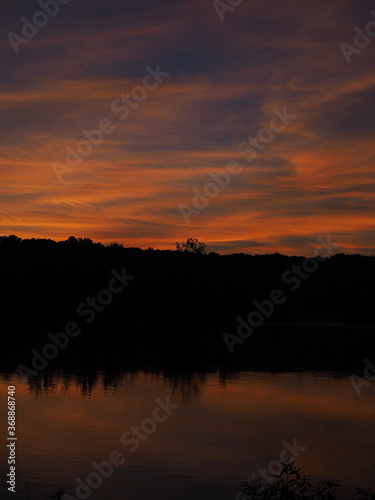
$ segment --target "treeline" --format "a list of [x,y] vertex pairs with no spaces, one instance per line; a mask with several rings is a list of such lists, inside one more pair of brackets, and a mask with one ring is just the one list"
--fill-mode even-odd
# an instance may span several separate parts
[[130,349],[121,356],[133,358],[136,347],[155,349],[163,345],[190,345],[195,358],[217,349],[227,351],[221,336],[226,331],[235,333],[239,317],[246,319],[255,308],[254,301],[261,305],[265,300],[269,302],[272,292],[284,297],[269,316],[265,314],[265,323],[314,322],[335,322],[339,324],[375,323],[373,300],[373,284],[375,280],[375,257],[340,254],[325,258],[307,260],[303,257],[291,257],[278,254],[262,255],[235,254],[222,256],[215,253],[201,254],[180,251],[127,248],[117,244],[105,245],[90,240],[71,237],[65,241],[57,242],[47,239],[21,239],[14,236],[0,237],[1,322],[6,345],[9,350],[15,349],[17,356],[34,346],[42,343],[48,332],[56,332],[71,321],[90,331],[90,337],[81,335],[74,340],[74,352],[79,353],[79,345],[88,354],[98,341],[102,351],[115,352],[117,340],[126,341]]

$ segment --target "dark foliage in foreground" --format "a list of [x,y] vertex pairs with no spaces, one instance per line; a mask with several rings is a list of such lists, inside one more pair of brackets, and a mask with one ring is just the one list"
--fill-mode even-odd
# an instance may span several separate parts
[[[280,474],[272,476],[276,479],[272,485],[259,478],[246,483],[241,484],[240,489],[242,493],[237,496],[237,500],[336,500],[340,498],[337,495],[337,488],[342,487],[339,481],[328,480],[322,481],[314,485],[306,476],[300,473],[300,469],[290,462],[283,462]],[[375,500],[375,491],[369,488],[356,488],[355,492],[353,495],[353,500]],[[51,496],[46,500],[64,500],[65,491],[61,489]]]
[[[300,469],[290,462],[283,462],[280,474],[274,475],[275,481],[273,484],[269,484],[260,478],[242,484],[240,488],[242,493],[240,500],[324,500],[336,500],[337,496],[336,491],[342,485],[337,481],[328,480],[320,482],[314,485],[306,476],[301,474]],[[370,489],[358,488],[352,497],[357,500],[375,500],[375,491]]]

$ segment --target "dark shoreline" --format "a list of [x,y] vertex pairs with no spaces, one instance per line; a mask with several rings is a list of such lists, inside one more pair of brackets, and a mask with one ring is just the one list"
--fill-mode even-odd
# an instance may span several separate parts
[[[303,266],[310,259],[280,255],[225,255],[129,248],[118,245],[105,246],[87,239],[70,238],[61,242],[35,239],[23,240],[16,237],[2,237],[0,241],[0,259],[3,347],[0,362],[16,368],[20,363],[30,367],[33,349],[41,353],[54,342],[49,352],[56,350],[58,334],[65,347],[59,347],[46,364],[47,369],[69,366],[93,368],[123,366],[136,362],[155,367],[189,371],[212,366],[227,370],[286,370],[361,371],[364,359],[375,359],[375,310],[373,306],[373,285],[375,281],[375,257],[339,254],[321,258],[312,266]],[[228,339],[233,339],[232,355]]]
[[[56,368],[77,367],[89,370],[146,366],[159,370],[168,369],[187,372],[211,369],[230,371],[257,370],[262,371],[304,371],[347,372],[360,373],[363,369],[364,358],[375,362],[375,343],[374,326],[369,324],[358,325],[330,323],[277,323],[267,324],[255,330],[253,334],[240,345],[235,346],[233,354],[230,353],[222,337],[225,330],[218,325],[211,325],[201,329],[192,331],[191,326],[186,324],[177,329],[174,322],[164,322],[161,328],[147,322],[124,322],[111,327],[107,325],[88,327],[77,337],[71,339],[66,349],[59,351],[55,359],[48,362],[47,370]],[[20,364],[31,367],[32,355],[31,348],[41,353],[46,342],[51,342],[46,335],[48,331],[60,331],[43,329],[43,334],[38,342],[32,343],[33,335],[29,337],[27,344],[14,343],[14,337],[8,336],[8,344],[3,353],[7,353],[6,357],[1,356],[0,367],[7,366],[13,371]],[[235,329],[230,330],[234,335]]]

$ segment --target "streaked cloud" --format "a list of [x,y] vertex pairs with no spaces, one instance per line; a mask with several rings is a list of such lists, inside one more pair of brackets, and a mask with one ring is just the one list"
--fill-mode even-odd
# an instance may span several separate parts
[[[174,248],[174,242],[194,236],[208,243],[208,250],[312,254],[317,236],[333,235],[345,251],[374,253],[374,96],[375,78],[373,70],[375,42],[366,48],[348,65],[338,45],[341,41],[353,42],[354,26],[365,26],[372,6],[371,1],[305,4],[292,0],[281,3],[274,0],[243,2],[221,23],[210,2],[176,1],[127,3],[117,0],[70,3],[15,55],[5,35],[10,31],[20,33],[22,16],[32,16],[38,4],[6,0],[0,23],[3,39],[0,50],[3,63],[0,84],[0,115],[2,126],[0,141],[1,195],[0,202],[1,233],[29,237],[49,237],[63,240],[71,235],[147,248]],[[101,119],[110,117],[116,129],[60,183],[51,166],[52,161],[64,162],[66,146],[74,146],[83,139],[82,130],[97,128]],[[243,171],[187,225],[179,212],[179,203],[192,204],[193,188],[201,189],[210,180],[209,173],[224,170],[227,161],[238,160]],[[284,106],[297,117],[250,163],[236,151],[239,144],[269,125],[273,107],[282,110]],[[111,103],[141,83],[147,67],[158,65],[171,75],[122,121],[111,109]]]

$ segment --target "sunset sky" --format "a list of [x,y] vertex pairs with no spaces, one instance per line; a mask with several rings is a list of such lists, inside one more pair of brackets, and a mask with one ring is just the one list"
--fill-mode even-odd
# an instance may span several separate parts
[[[118,242],[131,247],[173,249],[176,242],[193,236],[207,243],[209,251],[263,253],[275,252],[311,255],[318,246],[317,239],[330,236],[343,252],[375,254],[375,4],[372,0],[348,1],[246,0],[218,15],[223,3],[206,0],[72,0],[59,7],[59,12],[25,43],[11,44],[9,32],[22,37],[23,22],[42,10],[40,3],[29,0],[2,0],[1,5],[1,39],[0,234],[63,240],[72,235],[106,243]],[[51,164],[66,164],[67,147],[75,148],[85,138],[82,131],[96,129],[105,118],[111,120],[112,131],[103,135],[103,141],[59,180]],[[280,129],[251,162],[237,147],[269,126],[276,110],[296,116],[283,126],[279,118],[275,124]],[[194,189],[201,191],[214,180],[209,174],[226,171],[227,163],[238,166],[229,183],[199,211],[193,206]],[[158,68],[167,75],[155,86],[155,77],[147,78],[148,91],[137,90],[140,101],[131,100],[128,114],[118,101]],[[355,48],[348,63],[339,44],[354,44],[355,26],[363,30],[370,21],[374,38],[359,39],[362,48]],[[195,208],[188,224],[181,215],[181,204]]]

